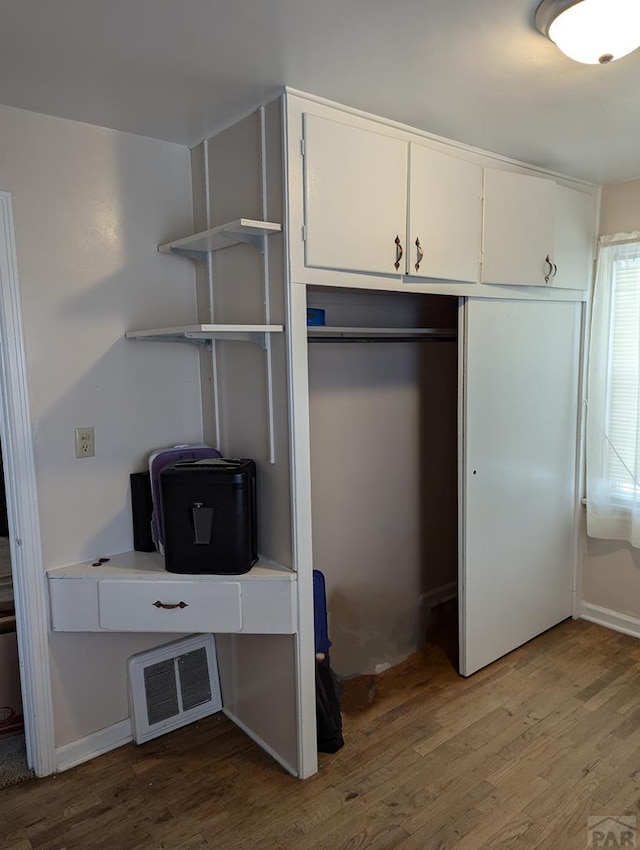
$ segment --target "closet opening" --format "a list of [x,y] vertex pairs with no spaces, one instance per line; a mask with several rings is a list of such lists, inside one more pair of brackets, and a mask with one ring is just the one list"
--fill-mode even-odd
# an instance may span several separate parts
[[433,664],[458,669],[458,406],[459,390],[458,297],[308,286],[307,306],[324,311],[324,326],[308,326],[309,389],[313,563],[326,577],[332,668],[346,684],[345,697],[360,692],[358,697],[373,702],[378,683]]

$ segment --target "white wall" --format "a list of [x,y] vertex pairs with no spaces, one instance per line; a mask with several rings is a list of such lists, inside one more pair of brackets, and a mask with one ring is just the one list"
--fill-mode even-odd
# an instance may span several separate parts
[[[583,602],[635,617],[640,619],[640,551],[623,542],[597,540],[585,537],[585,548],[583,560]],[[602,193],[600,227],[601,234],[640,231],[640,179],[620,184],[605,186]]]
[[640,179],[618,184],[614,184],[603,187],[601,200],[600,221],[600,234],[608,234],[623,232],[640,231]]
[[[202,422],[197,352],[187,346],[125,341],[122,334],[129,329],[190,323],[195,320],[194,268],[190,261],[157,254],[158,243],[190,232],[192,225],[189,150],[180,146],[0,106],[0,189],[12,193],[31,409],[44,563],[47,568],[132,549],[128,473],[142,468],[148,452],[157,446],[202,439]],[[130,653],[167,639],[156,636],[51,634],[51,661],[57,747],[121,720],[128,715],[123,663]],[[74,457],[73,429],[77,426],[95,427],[96,458],[79,460]]]

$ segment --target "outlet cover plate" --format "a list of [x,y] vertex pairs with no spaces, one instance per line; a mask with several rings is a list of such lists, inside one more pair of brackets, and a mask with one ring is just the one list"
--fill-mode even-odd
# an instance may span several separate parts
[[75,454],[76,458],[80,458],[95,457],[94,427],[79,427],[75,429]]

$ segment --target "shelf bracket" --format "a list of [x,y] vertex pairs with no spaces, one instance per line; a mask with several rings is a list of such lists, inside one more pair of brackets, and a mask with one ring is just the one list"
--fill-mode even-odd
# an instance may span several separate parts
[[[233,232],[224,232],[219,235],[229,240],[229,244],[224,246],[220,246],[217,250],[243,243],[249,244],[255,247],[263,256],[265,251],[265,236],[260,234],[240,234]],[[172,254],[188,258],[202,263],[208,265],[211,252],[171,246],[170,251]]]
[[179,256],[188,258],[202,263],[207,267],[209,264],[210,251],[199,251],[186,248],[172,247],[170,249],[170,253]]
[[202,348],[208,352],[211,353],[213,349],[213,340],[209,339],[192,339],[184,338],[183,342],[191,343]]
[[[230,230],[226,231],[222,230],[218,235],[218,240],[228,240],[228,244],[218,244],[215,250],[220,250],[240,244],[249,244],[259,251],[263,256],[265,252],[265,243],[266,235],[258,233],[250,233]],[[213,250],[199,250],[192,248],[173,245],[167,246],[161,246],[163,252],[171,253],[178,256],[189,258],[202,263],[207,267]]]
[[142,331],[129,331],[125,333],[126,338],[141,341],[166,342],[185,342],[204,347],[209,351],[213,351],[213,340],[228,340],[252,343],[264,350],[269,350],[269,333],[280,332],[284,330],[283,325],[217,325],[195,325],[161,329],[153,329]]
[[260,254],[264,255],[265,251],[265,242],[266,236],[263,234],[244,234],[240,235],[236,233],[223,233],[224,236],[235,241],[230,244],[237,244],[237,240],[251,245],[258,250]]
[[212,339],[211,337],[204,338],[197,335],[186,334],[180,337],[176,336],[157,336],[159,337],[148,336],[144,337],[142,341],[159,342],[185,343],[203,347],[207,352],[212,352],[213,348],[213,339],[246,342],[250,342],[258,346],[263,350],[267,349],[266,333],[260,332],[241,332],[237,333],[226,333]]
[[187,343],[201,347],[210,352],[212,351],[212,340],[209,338],[199,338],[183,336],[160,335],[156,336],[146,336],[138,339],[142,341],[158,342],[181,343]]
[[[226,332],[217,338],[223,341],[225,340],[245,342],[250,342],[260,347],[261,349],[266,350],[267,346],[266,333],[258,331],[248,331],[246,332]],[[186,333],[183,341],[188,342],[192,342],[195,344],[204,344],[208,347],[208,351],[212,350],[212,338],[204,338],[197,333]]]

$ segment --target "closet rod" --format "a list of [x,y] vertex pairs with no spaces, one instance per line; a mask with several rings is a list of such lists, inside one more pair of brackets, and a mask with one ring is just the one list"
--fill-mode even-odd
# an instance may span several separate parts
[[453,333],[452,335],[428,336],[411,336],[407,335],[395,336],[365,336],[311,336],[307,339],[309,343],[396,343],[417,342],[421,343],[448,342],[456,341],[457,336]]

